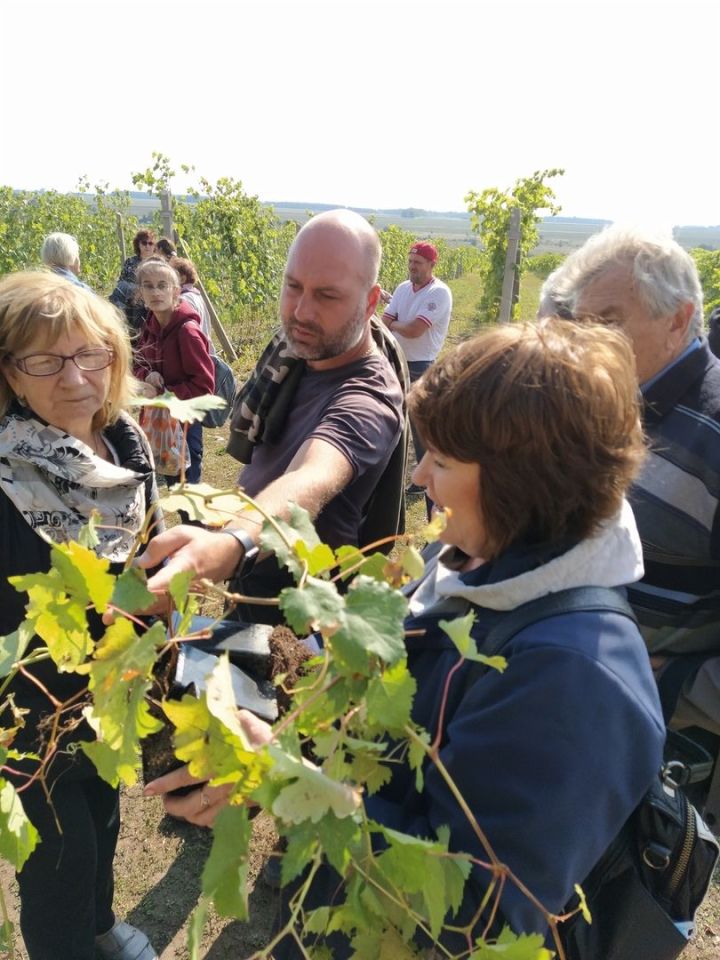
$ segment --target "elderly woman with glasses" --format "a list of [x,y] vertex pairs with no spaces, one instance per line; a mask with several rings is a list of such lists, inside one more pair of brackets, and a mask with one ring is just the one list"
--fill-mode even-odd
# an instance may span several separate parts
[[156,238],[154,232],[148,229],[142,229],[137,232],[133,240],[134,255],[125,260],[116,286],[109,298],[112,303],[125,313],[131,334],[138,334],[142,329],[147,315],[147,311],[138,296],[137,283],[137,270],[141,263],[156,255]]
[[[31,272],[10,275],[0,280],[0,635],[10,634],[23,621],[26,598],[8,583],[8,577],[48,571],[52,544],[77,539],[82,526],[99,513],[97,554],[119,572],[129,556],[147,513],[157,499],[152,458],[141,430],[124,411],[135,385],[130,373],[130,348],[122,320],[116,309],[99,297],[51,273]],[[52,659],[43,659],[14,677],[4,695],[12,694],[16,708],[27,711],[12,747],[42,757],[51,746],[45,720],[54,714],[53,702],[73,704],[63,712],[63,727],[51,762],[44,767],[46,791],[39,779],[30,779],[39,768],[36,760],[15,761],[1,772],[19,789],[23,806],[42,839],[18,875],[21,929],[30,960],[94,960],[97,956],[125,960],[152,960],[157,956],[144,933],[113,916],[113,862],[119,827],[118,790],[102,780],[84,751],[67,749],[71,743],[96,739],[81,712],[87,701],[87,678],[58,670]],[[104,632],[98,617],[90,620],[90,631],[96,639]],[[27,651],[45,645],[36,636]]]

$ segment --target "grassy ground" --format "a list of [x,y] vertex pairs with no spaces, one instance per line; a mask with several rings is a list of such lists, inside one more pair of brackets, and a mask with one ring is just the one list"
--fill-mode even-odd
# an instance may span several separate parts
[[[123,792],[121,833],[116,862],[116,912],[147,932],[163,960],[186,960],[189,956],[187,945],[188,919],[198,900],[200,871],[210,849],[210,832],[174,822],[163,816],[159,801],[143,799],[139,786]],[[207,925],[200,955],[207,960],[243,960],[267,942],[277,908],[276,894],[263,882],[260,869],[272,850],[275,838],[270,823],[261,816],[255,821],[253,851],[250,872],[253,887],[250,901],[251,918],[248,923],[231,922],[212,914]],[[689,960],[716,960],[720,955],[720,873],[699,916],[698,935],[684,955]],[[205,432],[204,480],[223,488],[234,481],[238,465],[225,453],[225,430]],[[449,338],[454,343],[475,331],[475,309],[480,293],[475,277],[470,276],[454,281],[455,310]],[[532,276],[523,281],[519,315],[524,319],[532,316],[541,281]],[[12,919],[17,923],[17,898],[11,871],[0,862],[0,884],[10,895]],[[416,498],[409,503],[408,530],[420,530],[424,519],[422,498]],[[19,936],[15,956],[20,960],[27,958]],[[259,339],[255,329],[252,340]],[[654,960],[649,956],[636,960]]]

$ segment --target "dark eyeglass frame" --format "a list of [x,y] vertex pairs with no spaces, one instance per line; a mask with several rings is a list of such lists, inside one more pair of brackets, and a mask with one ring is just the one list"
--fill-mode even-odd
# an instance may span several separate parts
[[[95,348],[82,350],[72,355],[62,355],[54,353],[37,353],[21,358],[10,356],[10,360],[21,372],[33,377],[44,377],[56,375],[62,371],[67,361],[72,360],[76,367],[83,372],[95,372],[106,368],[111,365],[115,357],[115,352],[109,348],[99,347]],[[27,368],[27,361],[37,357],[58,359],[60,363],[55,370],[44,373],[33,372]],[[106,353],[106,362],[99,366],[82,366],[78,358],[88,354]]]
[[148,240],[141,240],[139,245],[146,246],[153,246],[153,248],[156,244],[156,241]]

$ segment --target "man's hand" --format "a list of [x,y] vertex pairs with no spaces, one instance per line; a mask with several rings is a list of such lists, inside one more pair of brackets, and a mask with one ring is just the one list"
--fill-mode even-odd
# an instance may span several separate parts
[[[226,784],[216,787],[212,787],[190,775],[188,767],[184,766],[148,783],[143,791],[145,797],[162,796],[165,809],[168,814],[199,826],[211,827],[220,810],[226,805],[233,786]],[[272,740],[272,727],[247,710],[240,710],[237,715],[250,747],[259,747]],[[168,796],[168,792],[193,784],[198,784],[198,788],[183,796]]]
[[179,525],[151,539],[146,549],[136,562],[143,569],[153,568],[168,559],[164,566],[147,581],[148,589],[154,593],[167,594],[172,577],[180,572],[191,571],[197,579],[208,579],[214,582],[220,582],[232,576],[242,558],[242,546],[235,538],[210,532],[193,526]]

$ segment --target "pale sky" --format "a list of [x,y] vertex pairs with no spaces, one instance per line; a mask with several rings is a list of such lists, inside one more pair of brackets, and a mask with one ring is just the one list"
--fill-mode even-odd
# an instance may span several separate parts
[[[515,178],[545,167],[565,167],[566,175],[554,183],[564,214],[658,224],[720,224],[720,72],[718,65],[719,1],[677,0],[486,2],[383,0],[304,2],[109,0],[6,0],[0,7],[3,50],[0,59],[0,183],[19,188],[74,189],[79,177],[131,189],[131,173],[149,165],[153,149],[169,155],[176,166],[192,163],[205,178],[234,177],[263,200],[321,202],[381,208],[415,207],[462,211],[467,190],[509,186]],[[180,173],[173,188],[182,193],[192,179]]]

